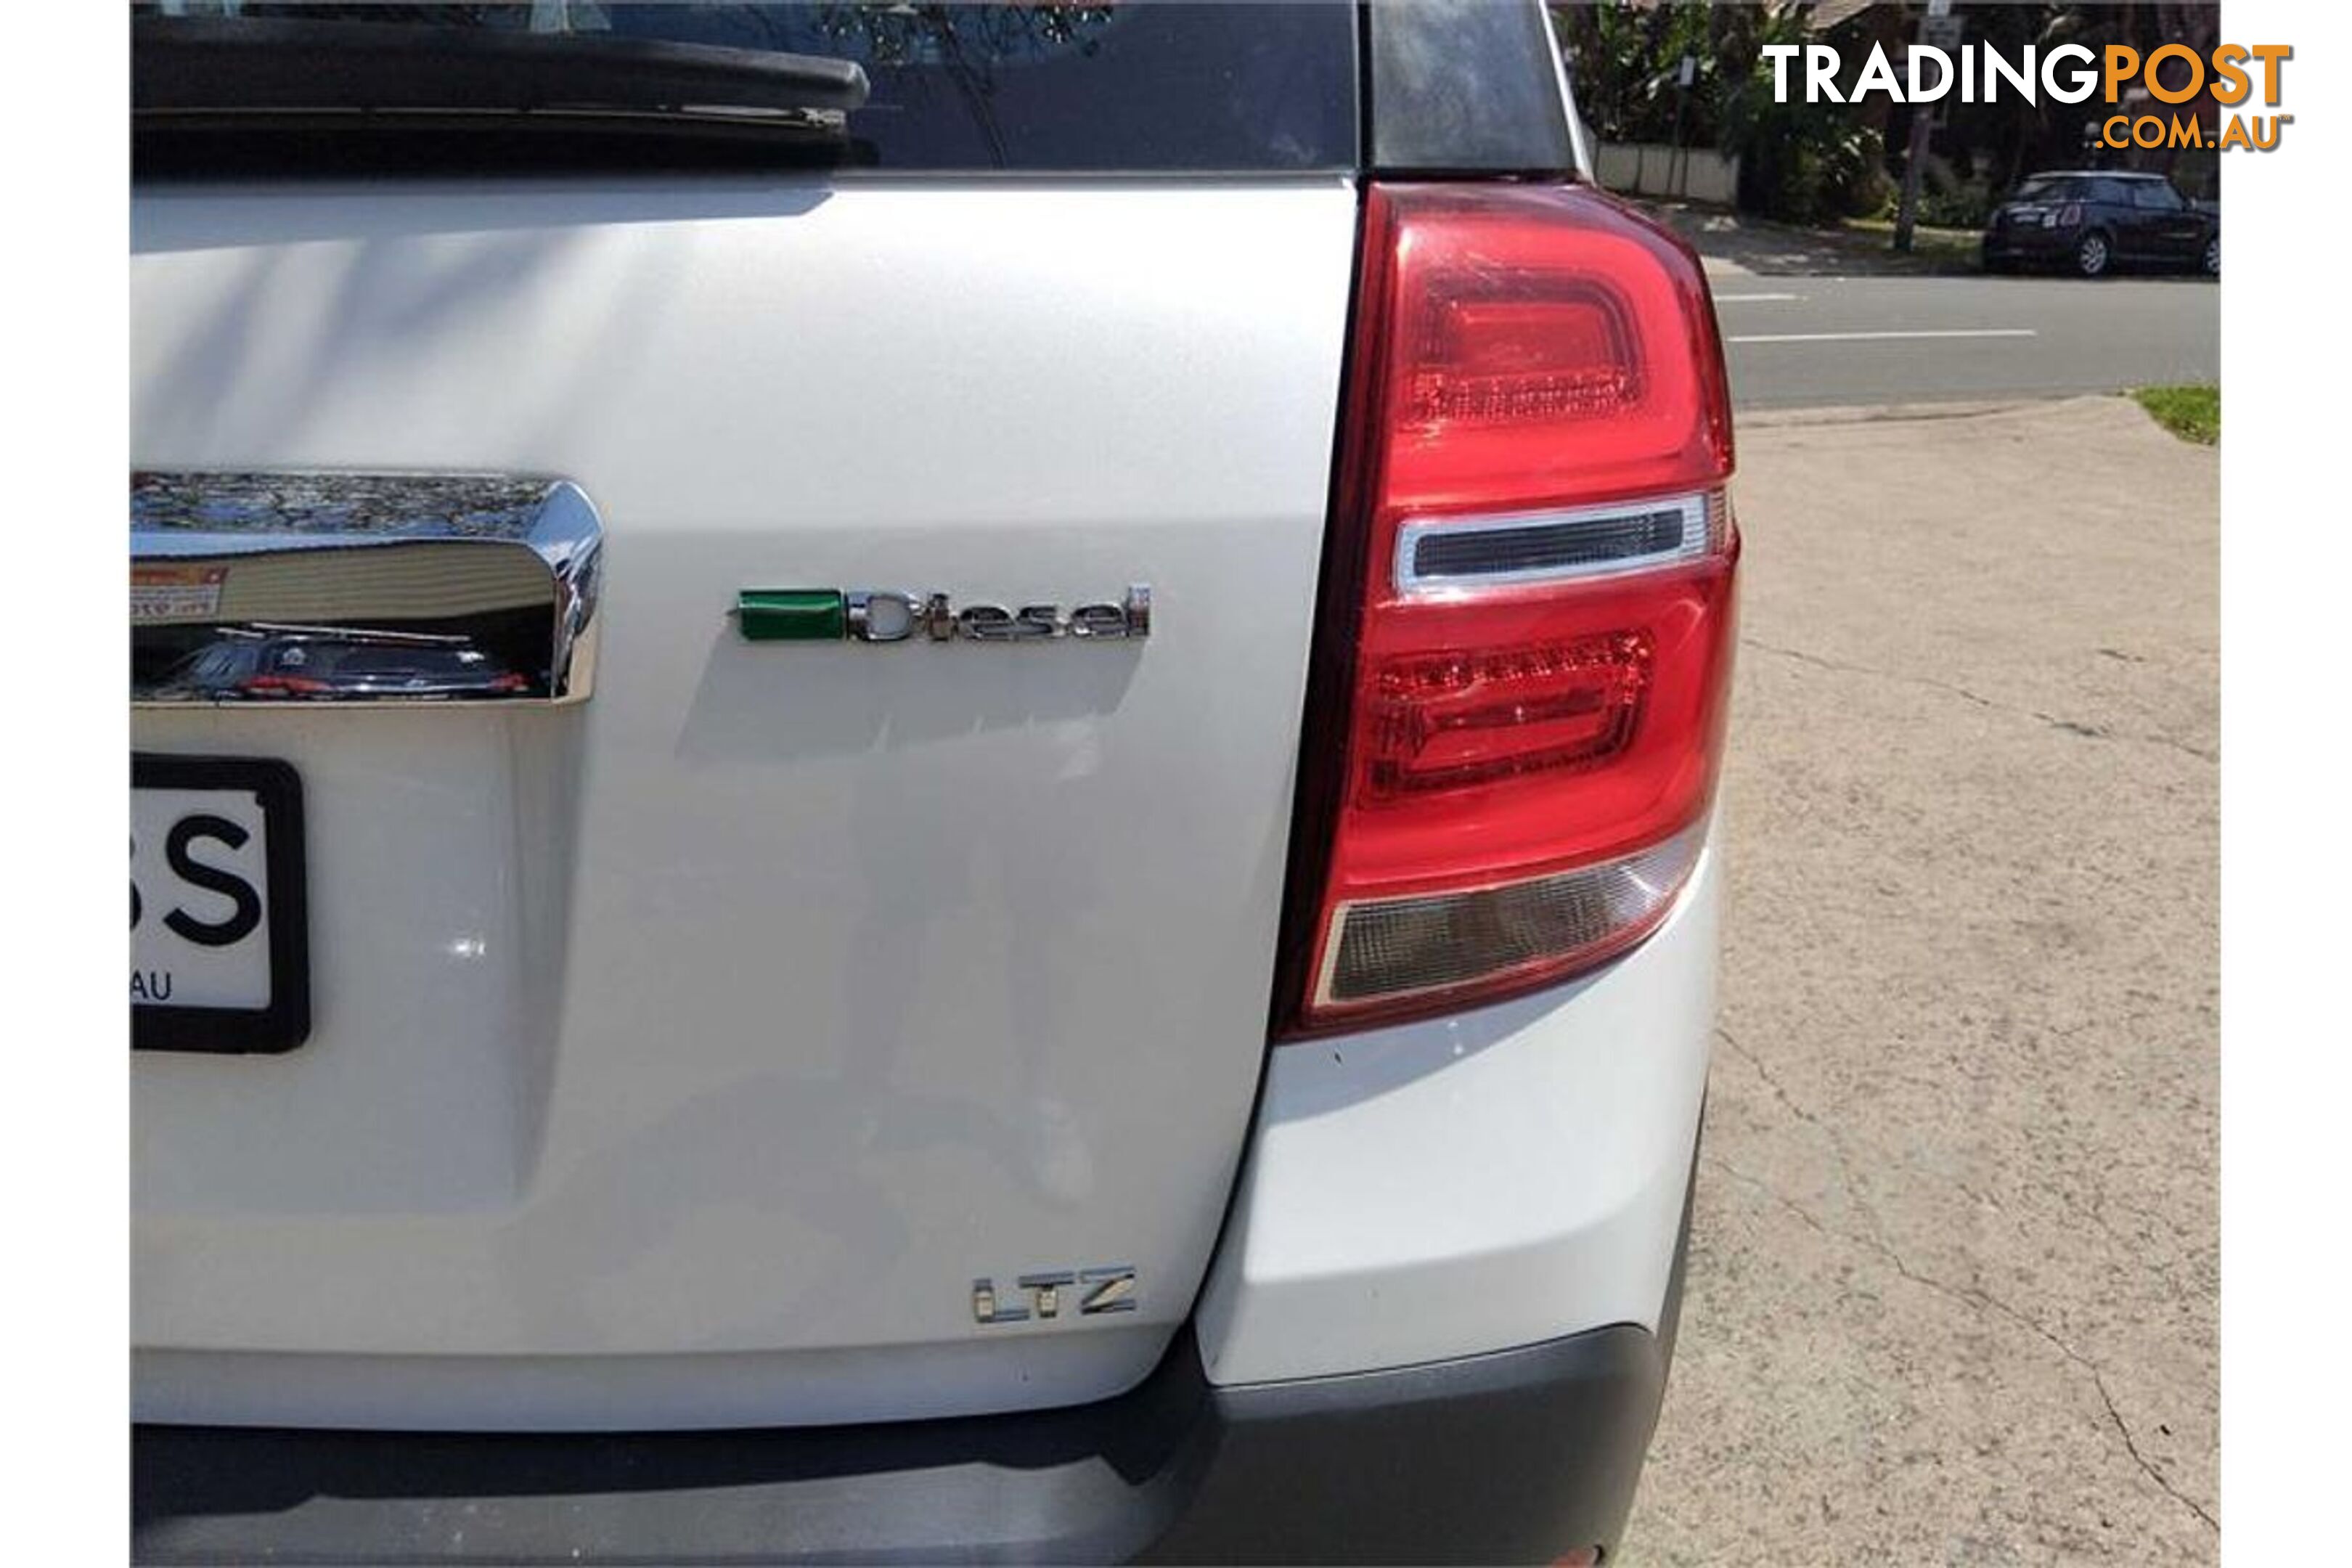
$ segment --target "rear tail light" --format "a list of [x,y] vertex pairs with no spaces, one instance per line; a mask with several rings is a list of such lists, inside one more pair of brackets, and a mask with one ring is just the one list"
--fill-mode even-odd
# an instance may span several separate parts
[[328,681],[305,677],[271,674],[252,676],[243,681],[241,689],[247,693],[268,696],[312,696],[329,693],[333,689]]
[[1731,654],[1736,535],[1724,489],[1733,465],[1727,396],[1711,304],[1696,261],[1680,243],[1589,188],[1500,185],[1374,186],[1369,193],[1351,379],[1317,658],[1285,953],[1283,1034],[1304,1034],[1454,1009],[1564,978],[1638,943],[1663,920],[1699,855],[1719,756]]

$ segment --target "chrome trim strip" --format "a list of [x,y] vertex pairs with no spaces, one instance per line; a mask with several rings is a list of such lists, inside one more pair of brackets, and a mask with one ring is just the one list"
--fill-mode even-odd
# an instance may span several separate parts
[[253,708],[470,702],[563,706],[592,693],[601,587],[602,524],[593,502],[571,481],[537,476],[322,472],[217,472],[134,470],[131,482],[131,704],[142,709],[212,705]]
[[1542,18],[1546,35],[1550,46],[1553,69],[1568,128],[1575,174],[1585,184],[1599,187],[1589,130],[1580,119],[1566,62],[1566,49],[1558,31],[1558,20],[1545,0],[1531,0]]
[[[1446,518],[1408,518],[1398,526],[1392,567],[1394,588],[1402,595],[1423,596],[1444,591],[1571,581],[1656,568],[1704,557],[1714,545],[1709,494],[1696,493],[1616,501],[1594,506],[1533,512]],[[1449,538],[1485,534],[1522,532],[1642,517],[1671,509],[1682,513],[1682,541],[1675,549],[1528,569],[1424,574],[1416,565],[1419,542],[1434,534]]]

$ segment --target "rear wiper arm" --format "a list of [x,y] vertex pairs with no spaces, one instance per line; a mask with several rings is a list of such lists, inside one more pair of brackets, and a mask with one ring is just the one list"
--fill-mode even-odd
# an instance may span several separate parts
[[640,38],[368,21],[142,16],[133,23],[133,113],[164,116],[367,110],[493,114],[537,111],[638,116],[772,117],[789,125],[845,115],[866,102],[869,82],[856,60]]

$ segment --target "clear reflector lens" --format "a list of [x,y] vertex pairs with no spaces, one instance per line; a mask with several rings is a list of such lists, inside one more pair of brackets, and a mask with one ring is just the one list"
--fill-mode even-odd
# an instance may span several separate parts
[[1616,860],[1543,878],[1477,890],[1354,903],[1337,910],[1323,1005],[1422,995],[1462,985],[1588,965],[1640,940],[1660,921],[1693,868],[1704,840],[1703,822],[1651,848]]

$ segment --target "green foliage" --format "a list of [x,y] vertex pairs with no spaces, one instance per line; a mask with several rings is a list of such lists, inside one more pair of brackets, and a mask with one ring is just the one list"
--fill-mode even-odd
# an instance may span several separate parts
[[2131,395],[2161,425],[2181,439],[2205,445],[2218,444],[2221,417],[2219,387],[2213,384],[2150,387],[2136,389]]
[[1916,220],[1921,225],[1960,229],[1982,229],[2003,194],[1983,177],[1961,177],[1948,162],[1932,157],[1924,166]]
[[1829,222],[1870,212],[1881,204],[1888,189],[1883,133],[1842,104],[1804,102],[1798,93],[1788,102],[1775,101],[1772,71],[1760,48],[1769,43],[1803,44],[1811,39],[1803,12],[1792,5],[1753,8],[1745,15],[1746,33],[1728,54],[1721,81],[1718,146],[1741,159],[1741,205],[1771,216],[1799,223]]
[[[1602,142],[1671,142],[1680,98],[1684,142],[1718,148],[1741,159],[1741,207],[1790,221],[1818,223],[1874,213],[1893,199],[1910,113],[1877,94],[1860,104],[1775,104],[1764,44],[1829,43],[1841,52],[1841,85],[1851,89],[1874,43],[1884,45],[1898,66],[1925,9],[1916,0],[1866,6],[1817,33],[1810,26],[1815,9],[1796,0],[1713,5],[1702,0],[1658,0],[1657,4],[1563,2],[1553,5],[1584,118]],[[2148,159],[2104,157],[2084,147],[2082,109],[2046,99],[2035,105],[2009,89],[1989,102],[1939,104],[1919,217],[1924,224],[1979,227],[1994,201],[2027,173],[2095,160],[2148,165]],[[2069,41],[2096,51],[2114,42],[2148,52],[2164,41],[2183,41],[2202,52],[2218,38],[2218,7],[2183,3],[2067,5],[2018,2],[1961,6],[1969,43],[1990,43],[2014,62],[2030,45],[2041,55]],[[1686,53],[1696,60],[1694,85],[1683,94],[1675,69]],[[1791,87],[1802,72],[1792,61]],[[2156,167],[2178,163],[2169,153]]]
[[[1670,0],[1655,5],[1580,5],[1556,7],[1560,34],[1571,54],[1580,110],[1599,138],[1610,142],[1667,142],[1675,138],[1677,99],[1683,97],[1681,135],[1685,145],[1713,145],[1741,159],[1741,206],[1801,223],[1825,221],[1871,210],[1885,194],[1885,139],[1878,129],[1840,104],[1774,103],[1770,66],[1759,51],[1765,44],[1814,42],[1803,8],[1790,0],[1755,5],[1712,5],[1702,0]],[[1685,96],[1677,85],[1677,68],[1685,53],[1695,58],[1695,81]],[[1820,37],[1843,45],[1861,36],[1849,22]]]
[[[1574,58],[1580,110],[1588,124],[1604,141],[1622,143],[1669,142],[1675,133],[1678,97],[1685,116],[1682,130],[1689,143],[1705,146],[1716,140],[1715,84],[1720,63],[1709,30],[1717,24],[1707,5],[1681,2],[1640,7],[1613,5],[1583,5],[1555,7],[1560,33]],[[1678,86],[1678,62],[1686,52],[1696,58],[1696,81],[1686,96]]]
[[1983,185],[1972,184],[1943,191],[1922,190],[1915,220],[1925,226],[1966,229],[1982,229],[1995,202]]

